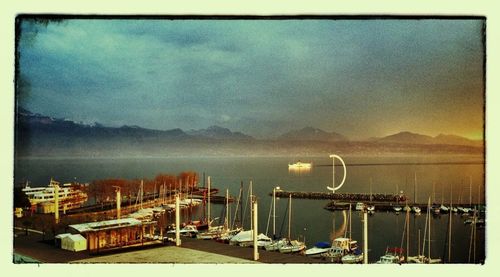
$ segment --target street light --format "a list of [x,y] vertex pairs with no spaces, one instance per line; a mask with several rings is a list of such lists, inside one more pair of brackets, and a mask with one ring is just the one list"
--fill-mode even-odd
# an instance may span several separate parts
[[276,206],[276,191],[282,191],[278,185],[277,187],[273,188],[273,239],[276,238],[275,232],[276,228],[275,224],[276,214],[275,216]]

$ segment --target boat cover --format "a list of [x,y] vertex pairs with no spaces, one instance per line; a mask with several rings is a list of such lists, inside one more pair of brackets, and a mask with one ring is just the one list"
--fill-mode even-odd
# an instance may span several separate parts
[[319,242],[314,245],[314,246],[318,248],[330,248],[331,246],[331,244],[327,242]]

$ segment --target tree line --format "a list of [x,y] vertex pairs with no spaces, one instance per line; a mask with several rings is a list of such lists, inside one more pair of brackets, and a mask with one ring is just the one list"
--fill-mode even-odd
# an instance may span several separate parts
[[176,176],[171,174],[160,173],[153,179],[135,179],[131,180],[123,179],[104,179],[92,181],[86,189],[89,199],[93,199],[93,202],[97,204],[111,201],[115,201],[116,190],[119,186],[123,200],[132,199],[136,199],[140,192],[142,182],[143,186],[143,196],[156,194],[157,195],[165,190],[161,188],[164,187],[166,192],[175,191],[190,191],[197,187],[199,179],[196,172],[189,171],[185,171]]

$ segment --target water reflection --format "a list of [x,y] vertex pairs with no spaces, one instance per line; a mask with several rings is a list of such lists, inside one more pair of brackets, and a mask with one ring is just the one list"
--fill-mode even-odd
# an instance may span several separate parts
[[300,175],[305,174],[309,174],[311,171],[312,167],[312,163],[310,162],[304,162],[298,161],[298,162],[290,164],[288,164],[288,172],[293,174]]
[[337,213],[333,212],[333,229],[331,233],[330,232],[330,237],[331,241],[339,237],[344,237],[346,233],[347,223],[347,212],[348,211],[344,210],[342,212],[342,223],[338,230],[337,228],[336,230],[336,214]]

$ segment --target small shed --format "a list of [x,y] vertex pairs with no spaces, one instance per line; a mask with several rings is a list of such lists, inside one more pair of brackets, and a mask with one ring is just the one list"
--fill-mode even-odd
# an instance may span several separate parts
[[76,252],[77,251],[82,251],[87,249],[87,241],[82,235],[78,234],[74,235],[71,235],[63,237],[61,243],[61,248],[67,250]]
[[64,233],[56,235],[54,239],[55,239],[55,245],[58,249],[59,248],[62,246],[62,240],[63,238],[71,235],[71,233]]

